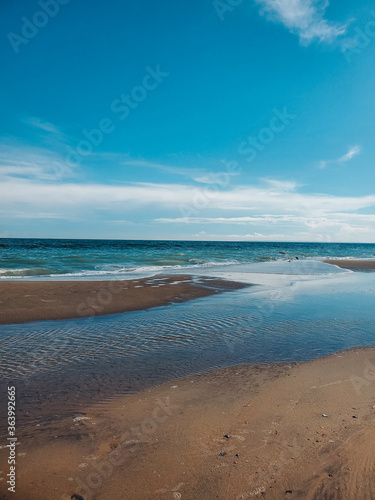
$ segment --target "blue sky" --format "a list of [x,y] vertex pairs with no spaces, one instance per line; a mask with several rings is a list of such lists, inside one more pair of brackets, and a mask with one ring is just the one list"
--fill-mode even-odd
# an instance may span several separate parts
[[1,236],[5,237],[47,237],[272,241],[375,241],[375,99],[375,9],[371,1],[325,0],[169,0],[128,2],[93,0],[23,0],[2,2],[0,21],[1,105],[0,122]]

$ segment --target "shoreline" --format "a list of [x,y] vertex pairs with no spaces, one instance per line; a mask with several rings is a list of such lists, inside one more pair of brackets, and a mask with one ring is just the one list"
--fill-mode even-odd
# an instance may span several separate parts
[[[2,489],[0,500],[46,500],[54,497],[63,500],[111,500],[115,498],[170,500],[204,498],[210,500],[225,498],[236,500],[293,498],[306,500],[372,498],[375,484],[375,347],[354,347],[308,361],[267,364],[244,364],[215,369],[153,385],[139,392],[89,399],[88,387],[84,388],[83,399],[72,405],[69,398],[75,386],[74,379],[68,381],[67,392],[61,400],[54,400],[55,387],[43,386],[45,400],[53,405],[53,418],[41,418],[43,406],[32,406],[25,425],[17,427],[17,485],[15,494]],[[220,279],[184,275],[174,276],[156,276],[131,280],[74,282],[0,282],[1,323],[10,318],[23,322],[25,318],[54,319],[103,315],[171,304],[249,286]],[[32,396],[32,382],[26,379],[25,386],[16,383],[19,423],[24,418],[23,399]],[[2,442],[0,448],[0,484],[6,485],[8,451]],[[367,265],[373,261],[342,260],[344,265],[358,262]],[[332,259],[329,264],[337,265],[337,259]],[[99,376],[96,368],[91,376]],[[358,270],[372,270],[361,266]]]
[[[73,494],[80,495],[86,500],[106,500],[125,497],[136,500],[186,498],[203,498],[212,500],[222,496],[239,500],[261,497],[270,499],[291,498],[313,500],[324,498],[341,499],[370,498],[375,486],[375,377],[375,348],[352,348],[306,362],[263,365],[242,365],[216,369],[211,371],[170,381],[135,394],[130,394],[80,410],[67,418],[24,429],[17,459],[17,493],[10,496],[15,499],[41,500],[52,498],[70,499]],[[1,452],[1,470],[6,471],[4,448]]]
[[357,270],[370,271],[375,270],[375,259],[362,259],[364,260],[356,259],[327,259],[322,262],[329,264],[345,269],[353,270]]
[[158,275],[152,277],[127,280],[85,281],[46,281],[0,282],[0,324],[9,324],[24,323],[33,321],[67,319],[89,317],[106,315],[146,309],[163,306],[173,303],[183,302],[228,291],[240,289],[248,285],[222,279],[203,277],[193,277],[189,275],[176,275],[170,276]]

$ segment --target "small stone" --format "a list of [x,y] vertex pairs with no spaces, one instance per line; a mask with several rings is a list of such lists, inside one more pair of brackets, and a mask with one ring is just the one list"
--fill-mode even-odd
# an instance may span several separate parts
[[71,500],[84,500],[84,497],[80,496],[82,495],[77,494],[73,494],[71,497]]
[[227,433],[226,435],[225,433],[224,438],[229,439],[229,435]]
[[220,452],[221,457],[222,456],[225,456],[226,454],[226,452]]
[[328,415],[323,413],[322,416],[323,417],[328,417]]

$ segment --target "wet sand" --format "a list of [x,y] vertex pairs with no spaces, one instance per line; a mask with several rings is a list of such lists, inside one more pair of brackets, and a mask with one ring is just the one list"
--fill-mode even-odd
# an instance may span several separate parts
[[361,270],[375,270],[375,259],[369,260],[334,259],[324,260],[325,264],[326,263],[338,266],[338,267],[347,269],[356,270],[356,269]]
[[140,279],[109,281],[40,281],[0,282],[0,324],[21,323],[32,321],[75,318],[111,314],[144,309],[161,306],[176,302],[181,302],[225,291],[243,288],[243,284],[212,278],[183,276],[158,276]]
[[[95,500],[124,499],[141,500],[202,499],[209,500],[220,499],[241,500],[253,498],[279,499],[284,498],[311,500],[372,499],[375,495],[375,354],[375,349],[352,349],[302,364],[246,365],[216,370],[208,373],[176,380],[142,392],[125,396],[85,409],[66,418],[19,431],[17,451],[17,493],[0,494],[1,499],[43,500],[81,498]],[[0,449],[0,466],[4,477],[10,467],[6,464],[7,450]],[[4,479],[0,483],[4,491]]]

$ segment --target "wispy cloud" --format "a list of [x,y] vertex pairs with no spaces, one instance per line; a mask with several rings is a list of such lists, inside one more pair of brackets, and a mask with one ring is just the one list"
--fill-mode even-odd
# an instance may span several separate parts
[[125,161],[121,161],[122,165],[133,167],[138,167],[155,169],[173,175],[184,176],[182,177],[188,178],[200,184],[204,184],[221,185],[229,183],[229,177],[238,176],[241,172],[228,172],[223,170],[215,170],[209,171],[208,169],[193,167],[184,167],[169,165],[162,163],[152,162],[145,160],[126,159]]
[[11,210],[0,213],[0,215],[4,217],[24,219],[71,219],[63,214],[56,213],[42,212],[26,212]]
[[274,190],[278,192],[286,192],[295,191],[298,186],[299,186],[296,182],[292,181],[282,181],[274,179],[266,178],[259,179],[265,182],[269,187],[269,188]]
[[154,222],[159,223],[194,224],[219,224],[242,225],[257,225],[264,227],[269,223],[276,224],[280,227],[293,223],[306,226],[310,228],[314,228],[332,226],[344,226],[350,224],[375,223],[375,214],[340,213],[326,212],[326,215],[312,216],[296,216],[287,214],[279,215],[272,214],[267,215],[236,217],[209,217],[163,218],[155,219]]
[[338,160],[339,163],[344,163],[350,160],[354,157],[360,154],[361,150],[360,146],[355,146],[351,148],[350,149],[345,155],[344,155],[340,158]]
[[[185,184],[132,183],[127,185],[87,184],[72,182],[51,182],[34,179],[8,176],[0,186],[0,198],[5,207],[9,218],[22,218],[21,207],[26,219],[57,218],[71,218],[80,216],[83,221],[92,219],[100,210],[100,220],[114,225],[134,223],[142,212],[142,222],[163,225],[173,223],[176,228],[186,227],[203,224],[208,227],[246,227],[246,232],[242,239],[261,238],[272,239],[271,235],[280,234],[297,239],[316,239],[322,241],[326,238],[337,241],[368,241],[375,238],[374,223],[375,193],[364,196],[341,196],[325,194],[299,192],[297,184],[290,181],[284,183],[280,181],[241,186],[230,185],[225,189],[215,192],[208,205],[198,211],[199,215],[192,217],[184,217],[181,206],[194,206],[199,191],[207,189]],[[129,213],[134,214],[134,220],[129,220]],[[226,239],[224,229],[221,238]],[[26,215],[35,213],[35,218]]]
[[61,133],[60,129],[53,124],[49,122],[43,120],[37,117],[28,117],[23,120],[25,124],[31,127],[43,130],[43,131],[55,134],[61,134]]
[[328,21],[324,17],[326,8],[329,4],[328,0],[255,0],[262,8],[261,12],[266,14],[271,20],[282,23],[288,29],[292,32],[298,35],[302,44],[308,44],[315,40],[326,43],[330,43],[346,33],[347,29],[347,24],[341,24]]
[[[366,238],[368,232],[368,228],[358,228],[347,225],[346,227],[341,226],[336,228],[331,227],[323,228],[323,232],[299,231],[294,231],[292,237],[290,234],[269,232],[261,233],[260,232],[231,234],[220,234],[208,233],[203,231],[193,234],[194,240],[205,241],[243,241],[288,242],[337,242],[352,241],[357,243],[360,239],[364,242],[372,242],[371,238]],[[329,228],[329,233],[324,231]]]
[[109,220],[106,222],[113,224],[134,224],[133,221],[125,220]]
[[122,161],[122,165],[129,166],[149,168],[155,169],[174,175],[180,175],[191,178],[199,182],[199,176],[203,176],[205,174],[205,170],[193,167],[189,168],[174,166],[142,160],[130,160]]
[[[256,232],[247,234],[232,234],[228,235],[216,234],[208,234],[203,231],[201,231],[193,235],[195,239],[199,240],[208,241],[286,241],[290,242],[290,237],[286,237],[285,235],[281,234],[264,234]],[[311,241],[311,239],[307,241]]]
[[[181,204],[193,205],[197,195],[197,187],[181,184],[134,183],[123,186],[103,184],[84,184],[71,182],[49,183],[13,178],[2,184],[0,193],[4,202],[12,204],[23,203],[36,207],[74,206],[79,207],[125,207],[129,210],[142,206],[153,205],[162,209],[166,208],[178,211]],[[215,192],[206,210],[224,211],[229,210],[251,211],[253,215],[272,213],[279,215],[287,214],[308,216],[322,216],[326,213],[335,212],[344,213],[375,206],[375,195],[345,197],[326,194],[308,194],[295,191],[277,190],[273,187],[263,187],[256,185],[235,186],[219,192]]]
[[323,169],[327,167],[328,165],[333,164],[341,164],[345,163],[349,161],[353,158],[361,153],[361,146],[357,145],[350,148],[347,153],[340,157],[336,159],[328,160],[322,160],[319,164],[319,168]]
[[74,177],[73,169],[67,165],[63,157],[57,153],[45,148],[29,146],[15,141],[10,143],[5,140],[0,138],[0,144],[1,148],[0,155],[0,181],[11,181],[16,178],[38,181],[57,181],[63,179]]

